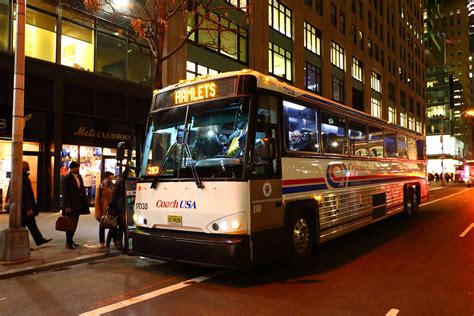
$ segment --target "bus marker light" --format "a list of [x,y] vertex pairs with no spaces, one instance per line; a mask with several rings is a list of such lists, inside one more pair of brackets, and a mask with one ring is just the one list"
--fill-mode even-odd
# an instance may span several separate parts
[[139,215],[135,214],[133,216],[133,220],[136,224],[138,221],[138,216]]
[[220,230],[219,229],[219,225],[216,223],[215,222],[212,226],[212,228],[216,231]]
[[241,225],[239,221],[237,220],[233,220],[231,223],[231,225],[232,229],[237,230],[239,228],[240,228]]

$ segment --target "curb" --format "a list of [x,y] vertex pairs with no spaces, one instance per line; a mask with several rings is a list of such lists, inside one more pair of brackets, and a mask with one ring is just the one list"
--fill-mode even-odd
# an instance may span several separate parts
[[8,271],[0,274],[0,280],[2,280],[14,277],[19,276],[50,270],[57,268],[77,265],[83,263],[96,260],[114,257],[121,255],[121,252],[115,252],[108,255],[104,253],[95,254],[89,255],[84,255],[73,259],[63,260],[56,261],[40,265],[14,269]]

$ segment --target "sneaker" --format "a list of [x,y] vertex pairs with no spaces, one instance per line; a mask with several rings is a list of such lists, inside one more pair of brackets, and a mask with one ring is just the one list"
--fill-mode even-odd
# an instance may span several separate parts
[[108,255],[110,254],[110,248],[111,247],[107,246],[105,248],[105,254]]
[[104,249],[106,247],[105,243],[100,243],[100,249]]

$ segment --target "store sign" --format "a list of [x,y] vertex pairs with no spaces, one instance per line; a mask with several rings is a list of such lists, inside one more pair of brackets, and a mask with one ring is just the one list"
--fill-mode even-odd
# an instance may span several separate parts
[[120,142],[129,142],[132,140],[133,130],[133,125],[120,122],[106,121],[108,120],[79,118],[70,116],[64,116],[63,131],[62,139],[63,143],[67,143],[74,144],[92,146],[102,146],[115,147]]
[[118,133],[96,130],[93,128],[88,128],[85,126],[81,126],[75,131],[73,135],[76,136],[88,137],[93,138],[104,139],[122,141],[130,141],[131,139],[131,135],[127,134]]

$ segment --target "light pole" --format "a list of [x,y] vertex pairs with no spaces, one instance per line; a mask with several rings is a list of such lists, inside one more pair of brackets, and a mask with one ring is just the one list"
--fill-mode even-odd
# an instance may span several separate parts
[[17,35],[15,55],[14,82],[14,91],[12,121],[12,171],[9,189],[10,193],[9,228],[2,232],[1,251],[2,259],[7,262],[12,262],[24,260],[30,258],[29,238],[27,230],[21,226],[22,214],[22,196],[23,168],[22,164],[23,156],[23,133],[25,121],[24,116],[24,85],[25,63],[25,22],[26,0],[17,0]]
[[441,181],[441,185],[445,185],[444,165],[444,126],[445,116],[443,115],[441,115],[441,175],[440,173]]

